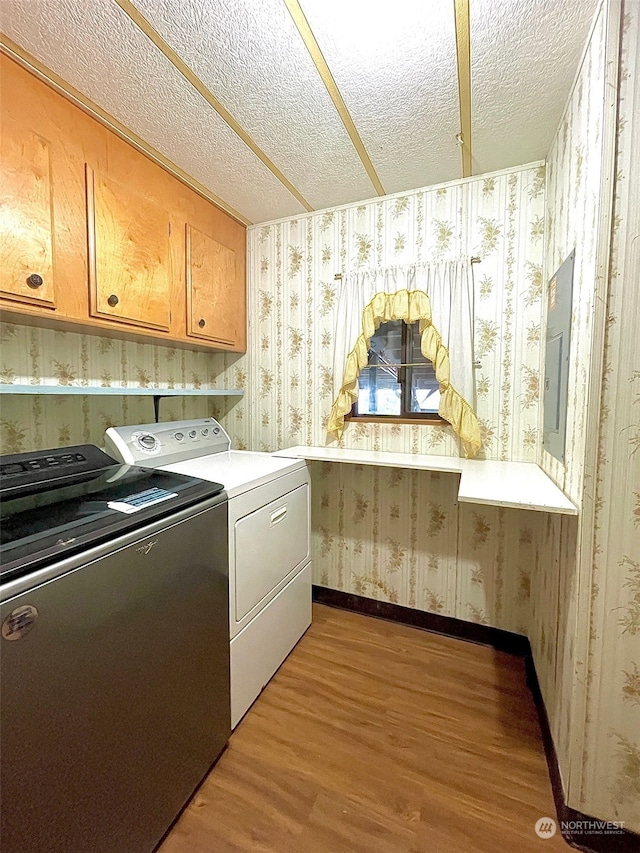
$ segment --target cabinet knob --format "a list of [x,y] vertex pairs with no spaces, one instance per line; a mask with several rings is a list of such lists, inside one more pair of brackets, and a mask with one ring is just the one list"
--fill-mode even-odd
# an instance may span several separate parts
[[110,295],[107,301],[109,306],[113,308],[117,305],[119,301],[118,297],[114,294],[113,294],[111,295]]
[[27,279],[27,283],[30,287],[35,289],[41,287],[43,283],[43,278],[39,275],[34,273],[29,275]]
[[200,328],[204,328],[206,324],[204,319],[200,319],[198,324]]

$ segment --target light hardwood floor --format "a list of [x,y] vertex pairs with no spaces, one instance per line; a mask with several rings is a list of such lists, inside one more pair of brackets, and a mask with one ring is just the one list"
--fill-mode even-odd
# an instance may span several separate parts
[[225,853],[229,851],[273,851],[279,853],[515,853],[566,851],[571,849],[559,836],[542,840],[533,832],[536,819],[555,814],[535,709],[525,682],[524,664],[520,659],[482,646],[315,604],[313,624],[235,731],[227,749],[161,847],[159,853]]

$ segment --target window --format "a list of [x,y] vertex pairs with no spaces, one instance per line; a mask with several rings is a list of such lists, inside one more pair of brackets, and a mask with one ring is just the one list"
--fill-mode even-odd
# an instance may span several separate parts
[[440,392],[433,365],[421,352],[421,340],[420,323],[407,324],[401,320],[381,324],[369,342],[368,364],[359,374],[358,398],[351,411],[351,418],[369,418],[377,420],[394,419],[418,419],[439,422],[443,420],[437,415],[440,399]]

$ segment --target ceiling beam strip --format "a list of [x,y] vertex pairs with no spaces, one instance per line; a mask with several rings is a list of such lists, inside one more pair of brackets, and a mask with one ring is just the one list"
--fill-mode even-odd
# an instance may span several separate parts
[[300,5],[298,0],[283,0],[287,7],[322,80],[331,98],[361,161],[378,195],[382,196],[386,194],[378,175],[344,101],[322,52]]
[[171,174],[185,185],[245,226],[254,224],[234,208],[150,145],[133,131],[118,120],[17,44],[4,33],[0,33],[0,51],[37,77],[84,112]]
[[460,134],[463,177],[470,177],[472,173],[472,136],[471,113],[471,65],[469,0],[453,0],[454,5],[457,61],[458,85],[460,116]]
[[269,158],[246,131],[224,106],[161,36],[132,3],[127,0],[114,0],[117,4],[132,21],[163,54],[180,73],[220,116],[253,153],[286,188],[308,212],[315,210],[304,197]]

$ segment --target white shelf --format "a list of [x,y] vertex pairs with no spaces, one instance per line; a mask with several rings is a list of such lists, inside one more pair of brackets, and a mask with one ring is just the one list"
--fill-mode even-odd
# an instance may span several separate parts
[[523,509],[569,515],[578,515],[577,508],[536,463],[483,460],[467,460],[455,457],[323,447],[294,446],[277,452],[273,455],[284,457],[302,458],[313,461],[322,461],[456,473],[460,475],[458,499],[462,502]]
[[317,461],[329,461],[350,464],[370,465],[382,467],[407,468],[413,469],[457,473],[461,473],[464,460],[456,457],[387,452],[331,447],[317,447],[295,446],[276,452],[272,455],[299,458]]
[[578,515],[577,508],[544,472],[539,466],[533,463],[484,460],[462,460],[463,466],[459,488],[458,499],[462,502],[544,511],[559,514]]
[[188,389],[141,387],[130,387],[86,385],[58,385],[6,384],[0,383],[0,394],[23,395],[30,395],[85,396],[89,395],[110,396],[145,396],[153,398],[155,422],[159,422],[159,403],[162,398],[183,396],[228,396],[244,396],[244,391],[240,389]]
[[243,396],[244,392],[242,389],[183,389],[169,388],[103,386],[89,385],[56,385],[0,384],[0,394],[90,395],[139,396],[156,396],[160,397],[179,396]]

